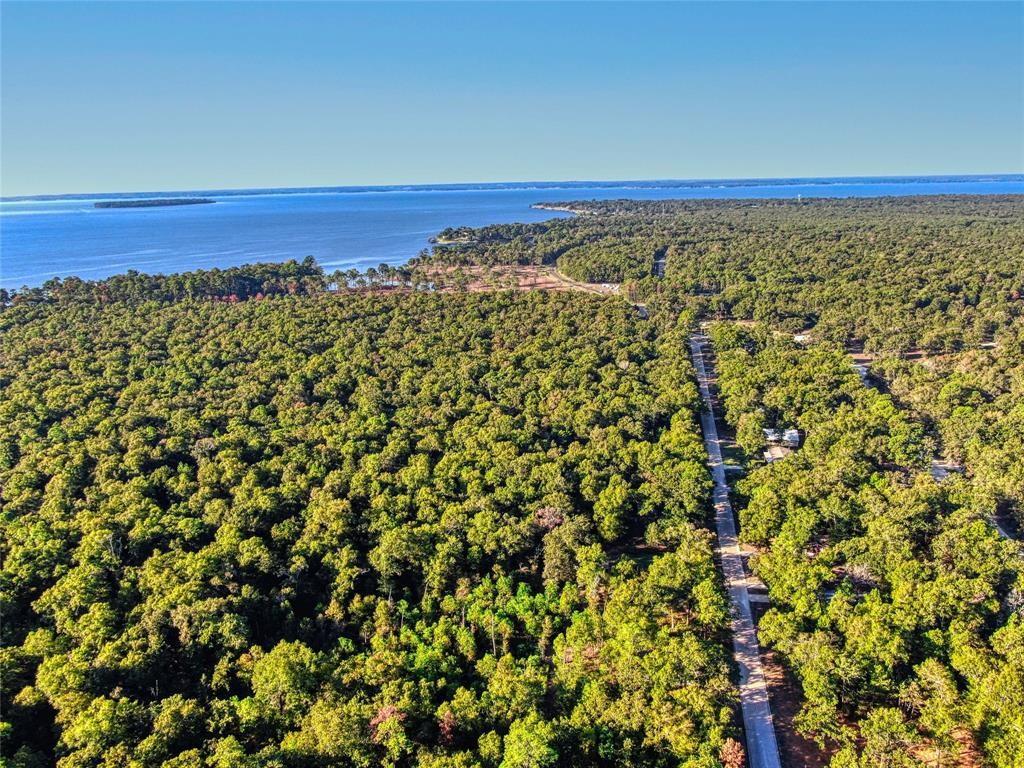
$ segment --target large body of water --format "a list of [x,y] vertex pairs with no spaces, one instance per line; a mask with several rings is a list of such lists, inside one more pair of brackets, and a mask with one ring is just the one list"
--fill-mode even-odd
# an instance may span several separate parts
[[[515,222],[531,222],[567,215],[530,208],[536,202],[595,199],[863,197],[891,195],[1024,193],[1024,174],[980,177],[856,178],[678,182],[541,183],[196,192],[106,194],[0,200],[0,287],[36,286],[54,276],[95,279],[130,270],[165,273],[313,256],[327,270],[403,263],[428,245],[428,239],[445,227]],[[188,195],[213,198],[216,204],[144,208],[96,209],[96,200]]]

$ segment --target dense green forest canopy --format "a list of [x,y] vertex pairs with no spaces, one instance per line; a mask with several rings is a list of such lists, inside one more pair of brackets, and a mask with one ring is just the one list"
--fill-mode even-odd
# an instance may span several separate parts
[[1017,546],[1001,538],[989,521],[994,511],[991,496],[981,486],[956,476],[937,483],[927,471],[934,446],[923,425],[889,396],[863,384],[842,348],[821,344],[805,348],[763,326],[752,330],[725,323],[712,327],[725,415],[743,449],[756,456],[764,445],[763,428],[799,426],[805,443],[790,456],[756,469],[740,483],[742,538],[761,549],[752,566],[768,585],[772,606],[759,625],[762,639],[780,650],[801,681],[805,700],[797,724],[822,742],[840,746],[833,766],[918,765],[922,754],[933,753],[938,764],[956,765],[974,733],[991,765],[1007,768],[1018,765],[1024,752],[1024,662],[1019,651],[1024,640]]
[[[903,352],[920,347],[933,352],[957,350],[987,340],[1024,312],[1024,196],[936,196],[856,199],[605,201],[552,203],[581,213],[578,217],[531,224],[497,225],[461,233],[458,247],[437,246],[432,259],[448,263],[503,264],[555,264],[571,278],[594,282],[627,282],[630,295],[643,299],[665,291],[692,298],[701,310],[717,316],[762,321],[794,331],[814,327],[821,338],[862,343],[879,352]],[[664,261],[664,279],[655,279],[655,262]]]
[[[1016,767],[1024,754],[1020,719],[1024,665],[1013,650],[1023,638],[1015,547],[1001,540],[989,520],[1010,514],[1024,517],[1024,197],[1012,196],[782,201],[595,201],[550,204],[580,213],[575,219],[463,232],[460,248],[438,249],[434,258],[462,263],[550,263],[577,280],[622,280],[625,294],[650,305],[686,304],[707,317],[762,322],[757,330],[726,323],[714,329],[725,414],[752,467],[758,467],[767,428],[799,428],[807,441],[791,458],[757,469],[739,485],[744,540],[763,549],[754,566],[769,586],[772,607],[762,624],[762,637],[779,650],[801,681],[805,699],[798,725],[837,751],[836,765],[916,764],[930,754],[941,763],[977,746],[991,765]],[[867,351],[875,387],[867,387],[851,366],[848,349]],[[966,470],[937,485],[927,470],[935,457]]]
[[[131,273],[93,282],[70,278],[0,296],[0,665],[2,753],[13,765],[494,767],[639,765],[732,768],[742,764],[728,654],[728,612],[705,524],[709,483],[694,415],[699,403],[685,341],[697,318],[728,320],[713,327],[724,415],[750,470],[737,489],[742,531],[773,604],[759,630],[799,679],[805,699],[797,725],[834,751],[833,768],[951,764],[966,750],[988,766],[1016,768],[1024,754],[1024,633],[1018,551],[990,523],[1024,511],[1024,196],[786,201],[599,201],[551,204],[579,212],[573,219],[442,231],[433,249],[402,266],[326,274],[312,259],[164,276]],[[621,283],[620,297],[526,292],[462,293],[470,279],[459,267],[551,266],[579,281]],[[804,444],[788,458],[763,466],[764,428],[799,428]],[[927,472],[934,457],[964,469],[939,484]],[[867,353],[872,387],[851,368],[850,350]],[[484,287],[511,284],[500,271]]]
[[207,300],[20,303],[0,311],[0,450],[4,751],[13,765],[110,766],[371,766],[736,765],[735,701],[725,646],[727,607],[702,521],[709,481],[693,416],[697,396],[684,346],[689,317],[642,320],[626,302],[581,295],[502,292],[494,294],[319,294],[234,303]]
[[[147,301],[175,301],[185,299],[210,299],[232,303],[240,301],[288,295],[311,295],[323,292],[441,290],[464,290],[470,281],[462,270],[439,270],[417,257],[398,267],[384,263],[361,271],[354,268],[326,273],[311,256],[299,261],[291,260],[280,263],[259,263],[221,269],[197,270],[166,275],[141,273],[133,270],[99,280],[84,280],[77,277],[53,278],[36,287],[25,287],[15,290],[0,289],[0,306],[25,304],[132,303]],[[493,274],[480,275],[486,288],[503,287],[506,277],[492,270]]]
[[997,342],[953,354],[934,356],[921,361],[888,357],[877,360],[872,369],[897,400],[925,423],[937,444],[939,455],[950,462],[964,466],[973,484],[1003,518],[1015,518],[1017,529],[1024,527],[1024,318],[1019,318],[999,333]]
[[263,263],[223,269],[199,270],[168,275],[142,273],[133,271],[97,280],[85,280],[77,277],[53,278],[37,288],[27,288],[11,292],[0,289],[0,304],[63,303],[93,302],[103,304],[116,302],[171,301],[180,299],[213,298],[229,301],[236,301],[278,295],[303,295],[319,292],[327,288],[327,279],[322,269],[311,256],[301,262]]

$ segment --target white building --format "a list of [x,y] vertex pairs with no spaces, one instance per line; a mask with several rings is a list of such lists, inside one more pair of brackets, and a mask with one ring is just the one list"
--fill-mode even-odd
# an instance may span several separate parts
[[801,440],[799,431],[795,428],[777,429],[769,429],[767,428],[763,430],[766,442],[770,445],[776,445],[794,449],[799,447]]

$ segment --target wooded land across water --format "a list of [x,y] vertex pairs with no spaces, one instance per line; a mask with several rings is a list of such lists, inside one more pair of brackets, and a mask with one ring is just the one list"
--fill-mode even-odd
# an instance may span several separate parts
[[[406,267],[327,275],[312,260],[156,277],[132,273],[100,281],[64,280],[0,296],[0,457],[3,758],[13,766],[413,766],[434,767],[661,766],[740,768],[744,762],[726,599],[708,531],[710,480],[696,415],[700,406],[686,340],[698,321],[710,322],[721,406],[744,477],[733,486],[741,533],[772,603],[760,624],[760,639],[778,652],[803,691],[798,726],[836,768],[987,765],[1014,768],[1024,761],[1024,630],[1019,548],[991,524],[1024,516],[1024,197],[996,196],[794,201],[627,201],[554,203],[589,215],[534,224],[450,230]],[[619,284],[617,295],[506,289],[510,267],[542,266],[580,283]],[[784,458],[765,463],[766,430],[798,429],[802,445]],[[940,482],[928,472],[935,458],[959,469]],[[852,368],[851,350],[871,363],[867,382]],[[493,290],[465,292],[472,279]]]

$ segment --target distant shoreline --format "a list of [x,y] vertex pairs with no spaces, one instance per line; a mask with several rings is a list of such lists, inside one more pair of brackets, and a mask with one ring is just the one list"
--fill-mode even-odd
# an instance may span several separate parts
[[[768,199],[795,205],[797,197],[874,198],[930,195],[983,197],[1024,193],[1024,176],[1020,182],[986,182],[828,185],[702,188],[656,186],[559,190],[490,190],[453,194],[449,191],[389,194],[225,197],[196,190],[177,194],[123,193],[85,202],[0,204],[0,246],[3,252],[0,288],[15,289],[40,285],[52,277],[74,275],[96,279],[131,270],[169,274],[199,269],[220,268],[313,255],[329,269],[402,264],[429,247],[466,248],[462,242],[479,238],[479,228],[495,225],[525,225],[578,215],[557,208],[590,210],[597,200],[734,200],[746,207]],[[93,202],[185,199],[210,198],[225,205],[94,209]],[[604,206],[600,216],[615,208]]]
[[191,205],[202,204],[213,204],[215,200],[207,198],[151,198],[147,199],[98,201],[94,203],[94,207],[102,209],[115,208],[138,208]]
[[827,187],[839,184],[884,184],[901,183],[932,184],[965,182],[1014,183],[1024,182],[1024,173],[982,173],[975,174],[803,177],[776,178],[688,179],[541,181],[380,185],[321,186],[297,187],[269,187],[120,192],[68,193],[1,196],[0,203],[37,201],[84,200],[103,198],[176,198],[191,194],[220,197],[300,194],[377,193],[451,191],[547,190],[588,188],[663,189],[690,189],[699,188],[722,189],[756,186],[818,186]]
[[536,203],[529,206],[534,209],[549,211],[569,213],[577,216],[589,214],[593,212],[583,209],[578,209],[571,206],[547,204],[548,203]]

